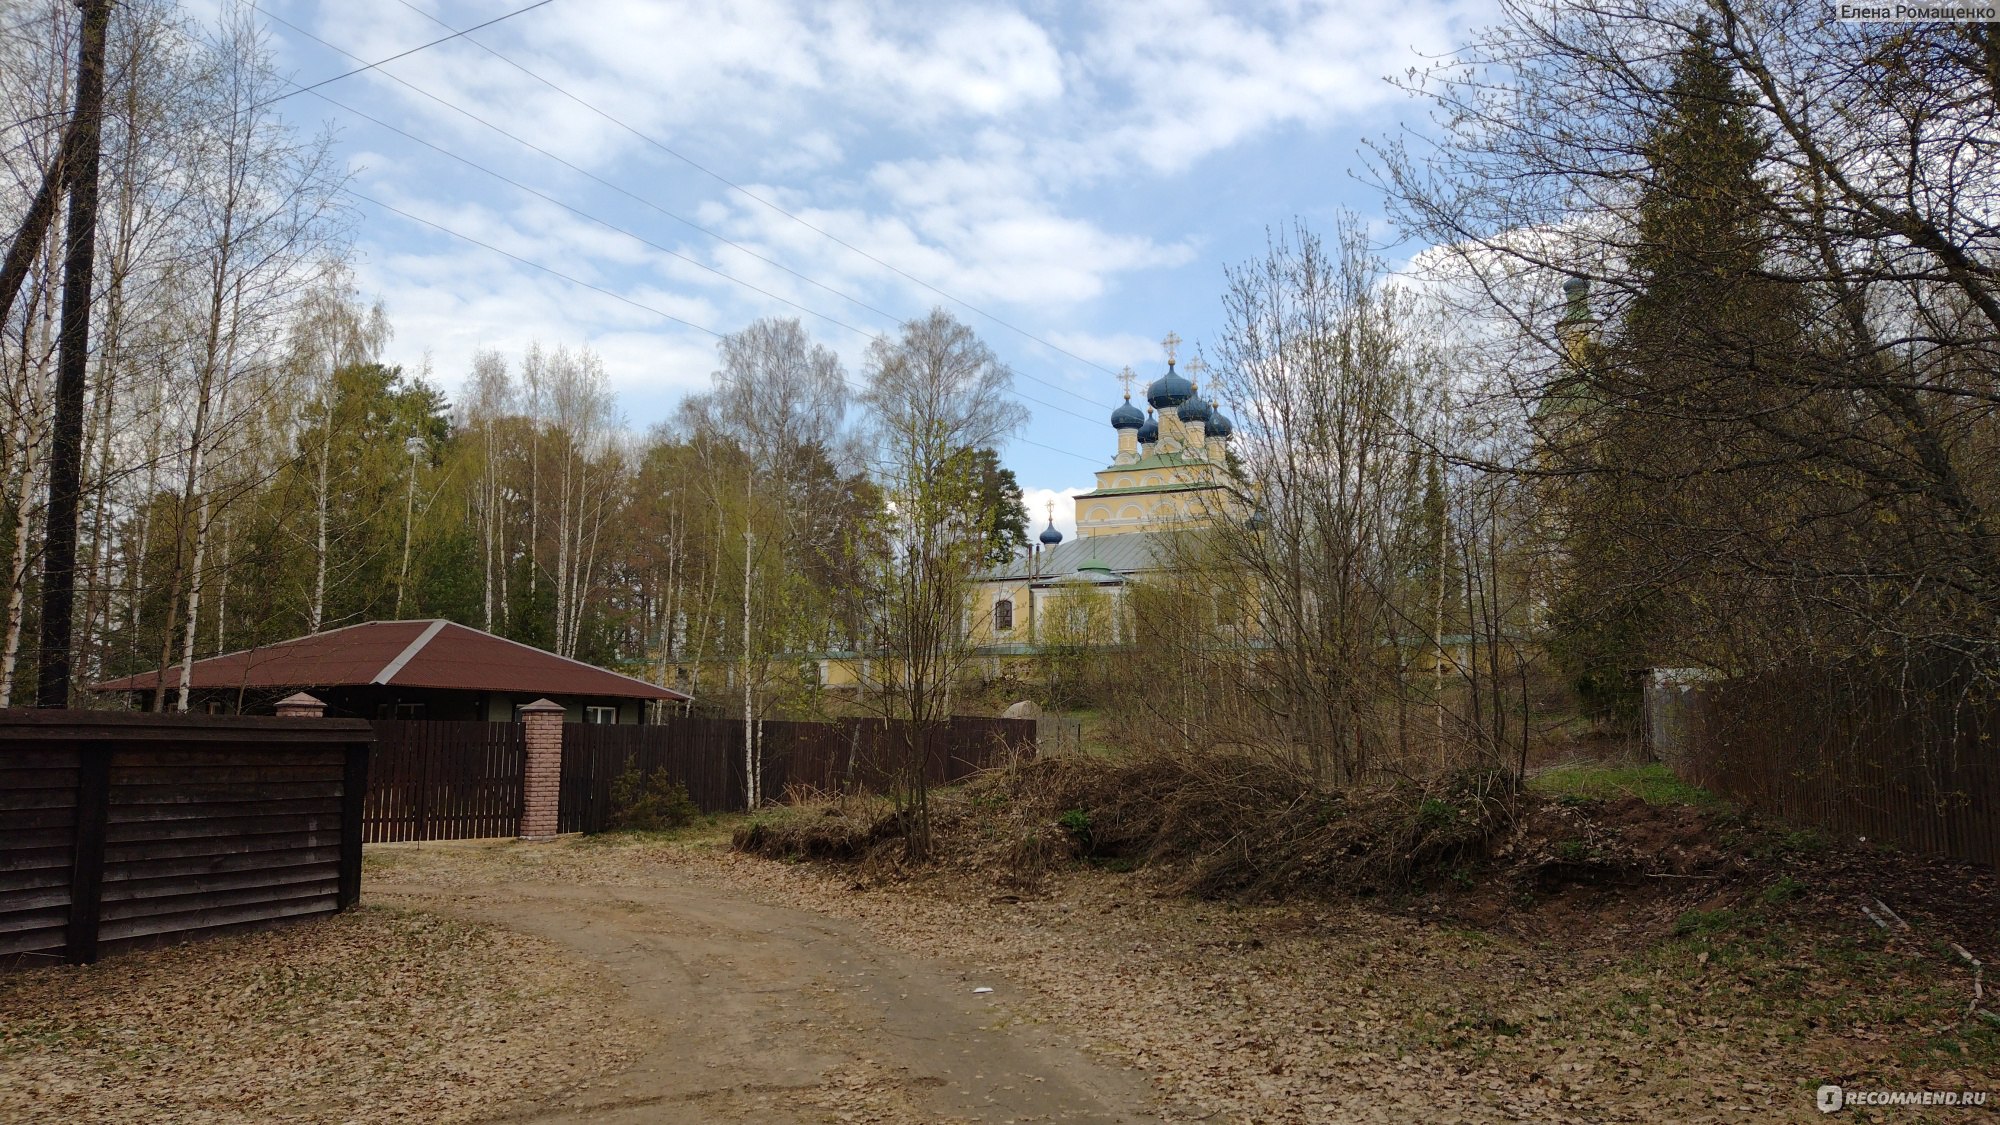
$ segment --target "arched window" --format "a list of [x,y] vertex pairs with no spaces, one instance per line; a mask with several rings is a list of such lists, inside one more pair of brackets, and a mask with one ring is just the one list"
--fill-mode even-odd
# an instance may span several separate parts
[[1010,631],[1013,626],[1013,613],[1014,607],[1011,599],[1001,599],[995,602],[993,610],[993,618],[995,631]]

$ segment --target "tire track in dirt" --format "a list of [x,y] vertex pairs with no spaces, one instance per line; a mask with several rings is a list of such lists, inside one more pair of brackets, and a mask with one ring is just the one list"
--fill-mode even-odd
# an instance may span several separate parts
[[[371,881],[365,891],[371,899],[489,923],[552,940],[603,967],[622,987],[633,1018],[651,1024],[651,1046],[622,1075],[554,1104],[521,1104],[496,1120],[535,1125],[676,1125],[681,1122],[1049,1122],[1132,1123],[1162,1120],[1154,1092],[1140,1073],[1088,1055],[1054,1029],[1031,1020],[1004,997],[1006,985],[885,948],[851,924],[815,914],[732,898],[707,887],[601,886],[498,882],[449,887]],[[973,994],[984,983],[1002,992]]]

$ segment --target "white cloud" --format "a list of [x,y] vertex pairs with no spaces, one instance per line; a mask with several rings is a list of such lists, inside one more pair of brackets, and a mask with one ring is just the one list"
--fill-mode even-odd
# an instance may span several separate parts
[[1053,505],[1054,525],[1064,536],[1066,542],[1077,536],[1074,498],[1092,490],[1085,488],[1067,487],[1060,490],[1045,488],[1023,488],[1023,505],[1029,516],[1029,534],[1032,541],[1048,525],[1050,506]]
[[[878,0],[696,0],[676,5],[604,0],[526,13],[475,36],[576,95],[895,268],[888,269],[741,195],[469,42],[444,43],[383,68],[655,203],[726,234],[760,255],[875,307],[864,309],[783,269],[706,238],[578,177],[378,72],[343,80],[328,93],[780,297],[855,325],[851,333],[351,120],[345,131],[369,194],[509,251],[721,332],[761,315],[797,316],[853,363],[871,333],[944,300],[918,277],[1107,368],[1158,366],[1155,313],[1116,304],[1130,280],[1183,267],[1211,250],[1206,229],[1166,230],[1120,197],[1141,191],[1203,193],[1229,149],[1360,120],[1401,96],[1380,80],[1412,62],[1411,48],[1442,51],[1459,20],[1491,0],[1433,0],[1383,15],[1305,1],[1131,0],[1100,9],[985,3],[939,7]],[[434,351],[441,378],[454,378],[480,344],[516,350],[530,339],[598,346],[615,383],[653,406],[631,408],[641,422],[686,388],[706,385],[713,342],[645,312],[365,208],[363,280],[386,299],[402,351]],[[364,59],[380,59],[445,33],[397,0],[310,7],[295,2],[282,14]],[[278,28],[288,62],[306,82],[353,66]],[[445,0],[414,0],[456,28],[490,17],[490,8]],[[287,110],[314,119],[328,111],[300,97]],[[1002,353],[1040,350],[1012,339]]]

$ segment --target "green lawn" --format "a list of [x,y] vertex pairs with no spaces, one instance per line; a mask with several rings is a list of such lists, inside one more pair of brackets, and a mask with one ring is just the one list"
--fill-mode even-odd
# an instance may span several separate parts
[[1687,805],[1712,811],[1724,811],[1729,803],[1705,789],[1679,779],[1664,764],[1616,765],[1597,763],[1579,763],[1548,768],[1529,778],[1528,788],[1552,796],[1600,799],[1633,796],[1657,806]]

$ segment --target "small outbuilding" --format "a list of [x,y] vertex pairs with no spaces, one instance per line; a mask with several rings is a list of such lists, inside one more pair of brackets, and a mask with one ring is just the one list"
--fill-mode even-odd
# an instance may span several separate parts
[[[634,724],[648,722],[661,705],[689,702],[686,694],[442,619],[363,623],[196,661],[191,667],[190,711],[213,714],[273,714],[277,700],[303,690],[326,702],[328,717],[497,721],[514,721],[520,707],[546,697],[562,705],[570,722]],[[135,709],[152,709],[157,693],[168,693],[170,706],[182,683],[182,668],[177,666],[92,685],[94,692],[129,694]]]

